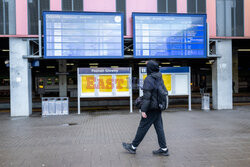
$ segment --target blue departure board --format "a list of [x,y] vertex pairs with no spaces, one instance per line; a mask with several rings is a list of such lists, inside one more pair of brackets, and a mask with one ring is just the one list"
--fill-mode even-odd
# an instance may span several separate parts
[[143,13],[133,13],[133,20],[134,54],[134,58],[207,58],[207,39],[206,14],[177,14]]
[[96,58],[100,59],[105,58],[124,58],[123,50],[123,13],[105,13],[83,12],[60,12],[52,11],[50,12],[43,12],[44,26],[44,58],[59,59],[73,59]]

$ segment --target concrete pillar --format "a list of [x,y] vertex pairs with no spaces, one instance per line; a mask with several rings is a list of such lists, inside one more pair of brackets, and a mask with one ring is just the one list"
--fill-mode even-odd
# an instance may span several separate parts
[[238,53],[237,51],[233,51],[232,60],[233,58],[233,81],[235,85],[234,88],[234,93],[239,93],[239,87],[238,72]]
[[27,55],[27,45],[28,45],[27,41],[22,39],[23,38],[9,38],[10,62],[10,100],[11,112],[11,116],[28,116],[33,113],[32,112],[32,94],[31,77],[31,73],[30,64],[27,59],[23,59],[23,55]]
[[232,94],[232,40],[221,40],[217,42],[216,47],[217,55],[221,57],[216,59],[212,66],[212,96],[213,108],[216,109],[232,109],[233,107]]
[[66,72],[67,74],[67,69],[66,60],[59,60],[59,96],[62,97],[67,97],[67,77]]

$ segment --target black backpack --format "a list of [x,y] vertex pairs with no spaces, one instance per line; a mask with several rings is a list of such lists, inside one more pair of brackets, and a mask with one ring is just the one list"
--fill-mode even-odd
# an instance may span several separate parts
[[135,106],[139,109],[141,109],[143,102],[143,96],[139,97],[135,100]]
[[157,94],[157,105],[159,110],[163,111],[167,109],[168,107],[168,92],[166,88],[162,79],[158,79],[154,80],[156,81],[155,87]]

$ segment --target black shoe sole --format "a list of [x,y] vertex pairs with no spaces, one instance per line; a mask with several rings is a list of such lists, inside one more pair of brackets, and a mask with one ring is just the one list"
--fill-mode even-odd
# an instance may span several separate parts
[[126,150],[131,154],[136,154],[136,152],[128,148],[127,148],[125,143],[122,143],[124,149]]
[[168,151],[167,153],[154,153],[153,151],[153,155],[164,156],[169,156],[169,155]]

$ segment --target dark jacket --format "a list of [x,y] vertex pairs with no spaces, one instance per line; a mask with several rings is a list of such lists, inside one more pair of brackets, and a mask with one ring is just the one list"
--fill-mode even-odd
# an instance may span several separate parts
[[162,82],[163,85],[162,75],[159,71],[159,65],[154,61],[149,61],[147,64],[147,76],[145,80],[144,79],[143,90],[143,101],[141,109],[142,112],[149,112],[160,111],[157,109],[158,107],[157,97],[156,82]]
[[206,80],[201,80],[199,87],[200,85],[200,88],[206,88]]

